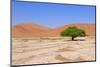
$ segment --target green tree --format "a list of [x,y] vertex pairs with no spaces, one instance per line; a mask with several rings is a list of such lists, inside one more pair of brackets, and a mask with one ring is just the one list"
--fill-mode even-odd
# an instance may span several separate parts
[[75,27],[69,27],[67,28],[61,32],[61,36],[68,36],[72,37],[72,39],[73,41],[75,37],[82,37],[86,36],[85,31],[77,28]]

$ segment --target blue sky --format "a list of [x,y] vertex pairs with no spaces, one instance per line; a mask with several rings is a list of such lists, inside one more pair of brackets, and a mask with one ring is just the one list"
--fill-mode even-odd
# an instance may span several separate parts
[[41,3],[31,2],[33,3],[27,2],[19,2],[13,1],[12,4],[12,24],[15,25],[21,23],[27,23],[29,22],[45,26],[50,27],[52,28],[61,26],[66,24],[70,24],[81,23],[94,24],[95,22],[95,6],[86,6],[72,5],[68,4],[64,5],[60,4],[55,4]]

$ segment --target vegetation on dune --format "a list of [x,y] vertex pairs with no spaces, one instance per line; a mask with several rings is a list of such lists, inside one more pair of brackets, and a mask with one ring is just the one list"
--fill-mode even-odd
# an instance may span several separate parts
[[79,29],[76,27],[69,27],[67,28],[61,32],[61,36],[67,36],[72,37],[72,40],[74,40],[74,38],[78,37],[82,37],[86,36],[86,34],[84,30]]

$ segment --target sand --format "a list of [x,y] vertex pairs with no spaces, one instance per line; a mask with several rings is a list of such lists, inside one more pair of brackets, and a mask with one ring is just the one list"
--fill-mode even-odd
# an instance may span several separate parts
[[70,62],[86,61],[95,61],[95,36],[88,36],[86,37],[80,37],[76,38],[76,41],[71,41],[70,39],[72,38],[68,37],[33,37],[17,38],[13,38],[12,41],[12,65],[20,65],[35,64],[40,64],[55,63]]
[[61,26],[54,28],[50,28],[40,25],[36,24],[32,24],[26,23],[28,24],[19,24],[12,27],[12,36],[15,37],[59,37],[62,31],[69,27],[76,27],[85,31],[86,33],[86,35],[93,36],[95,36],[95,24],[70,24]]

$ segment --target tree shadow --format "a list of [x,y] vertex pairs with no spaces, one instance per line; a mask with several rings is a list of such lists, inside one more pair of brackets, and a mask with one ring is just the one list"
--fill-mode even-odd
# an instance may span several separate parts
[[85,41],[85,39],[76,39],[74,40],[65,40],[68,41]]

